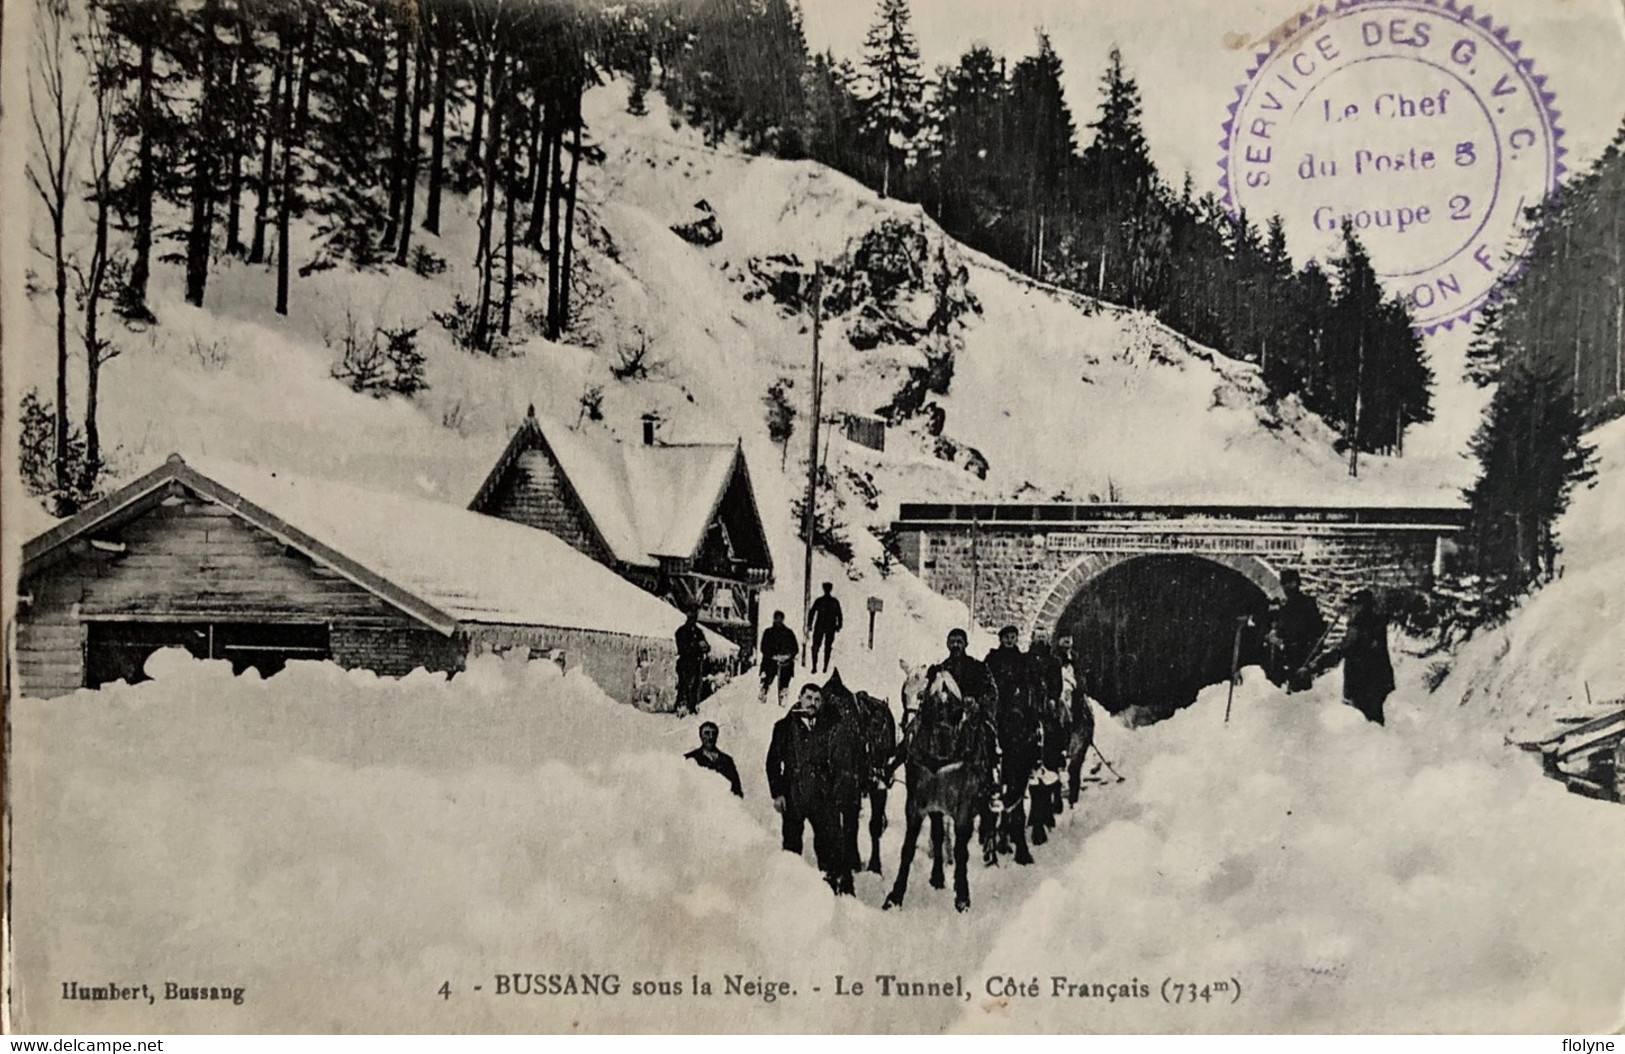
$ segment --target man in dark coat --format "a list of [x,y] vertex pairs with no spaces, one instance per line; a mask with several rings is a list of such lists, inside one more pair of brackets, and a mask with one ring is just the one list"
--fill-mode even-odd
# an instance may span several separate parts
[[738,797],[743,797],[742,787],[736,765],[731,756],[719,749],[717,745],[719,733],[718,725],[710,720],[700,724],[699,733],[701,746],[685,754],[685,758],[693,761],[704,768],[718,773],[728,780],[733,794]]
[[811,641],[811,671],[817,673],[819,668],[819,654],[822,647],[824,671],[828,673],[831,653],[835,636],[843,627],[843,615],[839,601],[832,595],[833,584],[825,581],[822,585],[822,595],[812,602],[808,625]]
[[1030,820],[1033,845],[1043,845],[1047,840],[1047,829],[1053,828],[1062,806],[1060,775],[1065,770],[1069,720],[1062,701],[1063,683],[1063,666],[1045,638],[1036,635],[1028,654],[1032,667],[1033,699],[1040,727],[1040,752],[1037,784],[1031,791],[1032,804]]
[[761,639],[761,681],[759,701],[765,703],[770,685],[777,681],[777,698],[779,705],[783,706],[789,683],[793,675],[795,660],[800,647],[793,632],[784,622],[785,617],[783,611],[774,611],[772,618],[772,623],[764,632]]
[[[946,641],[949,656],[926,671],[928,679],[939,669],[953,677],[967,708],[985,722],[993,756],[989,764],[996,764],[998,747],[995,721],[999,708],[998,690],[985,664],[968,655],[968,635],[964,629],[954,628],[948,633]],[[983,847],[984,863],[995,863],[993,849],[995,818],[990,804],[982,811],[980,819],[980,839]]]
[[1311,652],[1322,639],[1326,626],[1318,605],[1313,598],[1302,591],[1300,575],[1295,569],[1286,569],[1280,577],[1285,597],[1273,608],[1266,640],[1269,661],[1267,675],[1276,686],[1286,685],[1289,692],[1307,688],[1308,684],[1296,675],[1311,658]]
[[850,796],[848,782],[861,781],[861,772],[846,773],[844,762],[856,725],[842,722],[842,716],[817,685],[809,683],[802,686],[792,710],[775,725],[765,766],[775,807],[782,815],[782,849],[801,854],[805,824],[812,823],[814,856],[830,887],[839,895],[853,893],[853,865],[849,843],[843,836],[841,807]]
[[1072,635],[1066,634],[1058,638],[1058,658],[1062,666],[1063,676],[1063,704],[1069,714],[1070,724],[1067,749],[1068,759],[1068,804],[1075,806],[1079,798],[1083,768],[1087,754],[1093,743],[1095,728],[1095,716],[1086,692],[1089,682],[1083,660],[1074,652]]
[[858,829],[862,800],[868,785],[869,765],[866,738],[854,695],[842,684],[838,674],[825,683],[814,726],[816,772],[818,777],[819,813],[825,818],[830,831],[822,848],[818,844],[818,824],[815,820],[815,848],[826,879],[838,895],[853,893],[853,874],[863,866],[858,851]]
[[697,609],[689,608],[685,622],[676,631],[675,638],[677,653],[676,671],[677,677],[677,696],[675,712],[680,716],[686,713],[696,713],[702,689],[705,663],[711,650],[703,629],[697,622]]
[[817,685],[809,684],[803,686],[791,711],[777,721],[773,729],[766,758],[766,774],[775,809],[782,815],[781,845],[786,852],[802,853],[805,827],[809,821],[814,824],[815,848],[822,818],[816,815],[820,797],[815,760],[817,746],[814,727],[822,693]]
[[1341,656],[1344,670],[1343,693],[1344,702],[1356,708],[1371,722],[1385,725],[1384,702],[1396,685],[1387,646],[1387,625],[1369,589],[1359,589],[1349,599],[1347,626],[1343,640],[1337,651]]
[[1033,700],[1034,679],[1032,661],[1018,648],[1019,631],[1012,625],[1000,630],[999,647],[990,652],[985,663],[996,689],[998,708],[994,716],[1001,756],[1001,798],[1005,817],[999,831],[998,848],[1002,849],[1007,840],[1014,842],[1016,864],[1024,865],[1032,863],[1025,832],[1026,820],[1025,798],[1029,781],[1039,762],[1039,720]]
[[975,700],[990,718],[997,710],[997,692],[987,667],[981,662],[969,656],[967,652],[968,638],[966,631],[957,628],[950,631],[947,637],[949,656],[931,669],[945,669],[954,679],[963,698]]

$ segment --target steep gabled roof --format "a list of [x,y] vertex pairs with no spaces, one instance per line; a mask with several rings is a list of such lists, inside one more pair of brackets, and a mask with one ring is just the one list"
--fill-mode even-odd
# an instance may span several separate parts
[[[448,636],[461,623],[548,626],[663,638],[672,635],[685,617],[677,609],[628,582],[549,533],[438,502],[201,458],[189,465],[174,454],[163,466],[25,544],[25,574],[65,543],[128,516],[175,485],[233,510],[238,516]],[[711,644],[720,655],[732,652],[734,646],[715,636]]]
[[536,414],[533,407],[475,496],[470,508],[479,509],[485,505],[516,458],[526,450],[540,448],[551,454],[594,529],[616,560],[634,567],[655,567],[661,558],[690,560],[697,556],[709,526],[737,473],[748,475],[739,444],[670,444],[638,445],[622,443],[606,435],[587,435]]

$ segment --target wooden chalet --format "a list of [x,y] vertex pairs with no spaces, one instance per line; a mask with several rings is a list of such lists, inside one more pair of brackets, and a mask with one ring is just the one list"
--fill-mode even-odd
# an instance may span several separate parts
[[[23,694],[43,699],[116,680],[140,680],[147,656],[162,647],[184,647],[198,657],[229,660],[239,674],[251,667],[268,676],[295,659],[326,660],[397,676],[418,668],[456,672],[473,656],[517,650],[586,671],[610,696],[652,711],[674,706],[675,633],[683,613],[602,567],[553,535],[442,503],[222,463],[184,461],[176,454],[158,468],[24,544],[14,668]],[[712,650],[726,656],[733,647],[717,637]]]
[[645,417],[642,445],[577,431],[539,417],[532,407],[473,499],[471,510],[549,531],[633,583],[683,609],[697,607],[701,624],[736,643],[748,657],[756,639],[759,593],[772,584],[773,563],[740,444],[667,444],[656,441],[653,420]]

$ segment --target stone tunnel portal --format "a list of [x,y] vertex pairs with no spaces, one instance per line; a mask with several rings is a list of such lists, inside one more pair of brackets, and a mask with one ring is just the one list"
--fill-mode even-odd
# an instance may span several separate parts
[[[1082,583],[1056,623],[1057,634],[1072,633],[1074,645],[1090,676],[1089,694],[1113,715],[1132,709],[1135,723],[1157,720],[1193,703],[1202,688],[1229,678],[1239,622],[1252,616],[1261,626],[1270,601],[1260,586],[1236,569],[1199,556],[1183,554],[1147,554],[1116,563]],[[1240,664],[1244,666],[1261,661],[1262,638],[1256,629],[1242,628]]]

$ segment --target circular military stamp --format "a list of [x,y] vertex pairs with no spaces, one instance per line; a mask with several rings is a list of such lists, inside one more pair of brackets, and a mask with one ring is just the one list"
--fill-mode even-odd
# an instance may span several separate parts
[[1344,225],[1354,228],[1391,293],[1404,298],[1418,327],[1429,332],[1466,320],[1496,294],[1498,283],[1521,267],[1532,233],[1525,213],[1559,185],[1563,153],[1553,94],[1506,27],[1454,0],[1342,0],[1301,16],[1296,27],[1262,53],[1231,104],[1222,139],[1225,204],[1234,215],[1244,211],[1255,223],[1280,214],[1296,258],[1336,256]]

